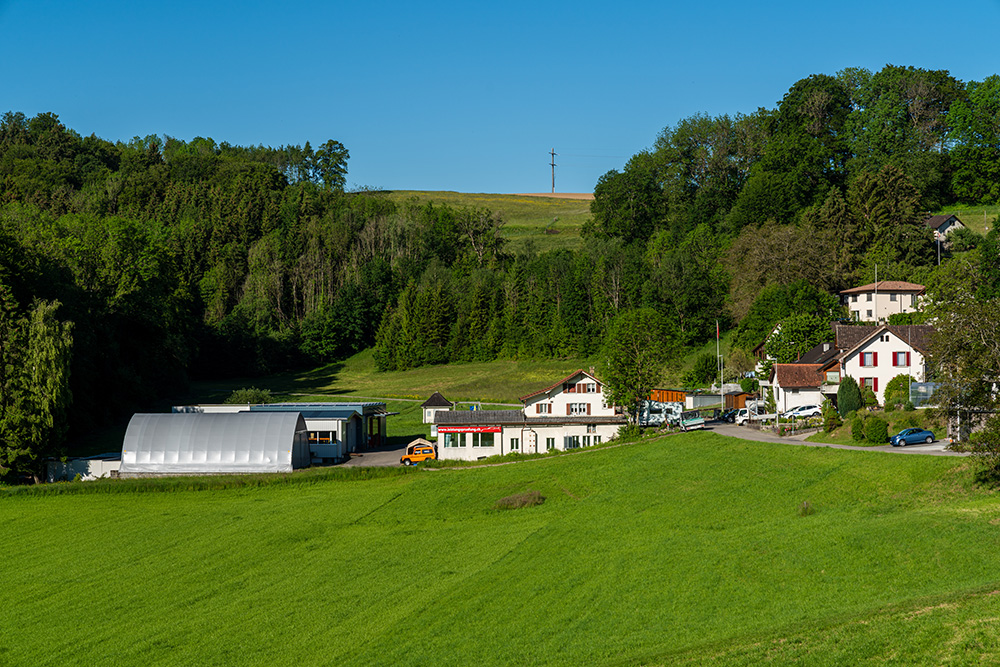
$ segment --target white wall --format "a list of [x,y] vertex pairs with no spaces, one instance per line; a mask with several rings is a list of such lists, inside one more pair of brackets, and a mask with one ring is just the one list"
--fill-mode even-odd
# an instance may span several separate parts
[[[568,415],[567,406],[571,404],[589,406],[589,413],[585,407],[581,413],[572,413],[584,416],[615,416],[614,408],[605,403],[602,384],[584,373],[579,373],[566,382],[574,385],[576,391],[571,392],[565,391],[562,384],[554,388],[547,394],[538,394],[526,400],[524,410],[526,417],[530,418],[550,416],[559,417],[564,417]],[[547,406],[547,412],[539,412],[537,405]]]
[[[501,433],[494,433],[494,447],[473,447],[471,434],[465,434],[465,447],[445,447],[446,433],[439,433],[437,444],[439,458],[451,460],[476,460],[490,456],[510,454],[514,450],[523,453],[545,453],[548,439],[552,438],[553,449],[562,450],[578,447],[592,446],[601,442],[606,442],[617,435],[619,424],[591,425],[573,425],[531,426],[523,429],[520,425],[513,427],[503,427]],[[518,441],[518,449],[511,450],[511,442],[515,437]],[[534,451],[529,447],[533,436],[535,444]]]
[[892,314],[916,312],[920,297],[911,292],[903,293],[888,291],[881,291],[876,294],[872,292],[845,296],[846,302],[852,318],[864,322],[876,322],[887,321]]
[[[859,385],[863,385],[863,378],[877,378],[876,398],[880,404],[884,403],[884,389],[889,381],[900,374],[912,376],[916,382],[924,382],[924,357],[916,350],[911,348],[905,341],[889,331],[885,331],[842,360],[842,376],[850,376],[856,380]],[[910,365],[895,366],[893,353],[910,351]],[[867,352],[876,353],[875,366],[862,366],[863,354]]]

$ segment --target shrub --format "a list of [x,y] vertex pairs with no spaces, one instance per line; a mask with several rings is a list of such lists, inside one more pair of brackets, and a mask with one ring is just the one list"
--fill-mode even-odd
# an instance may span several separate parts
[[862,391],[862,399],[864,407],[871,409],[876,408],[878,405],[877,398],[872,388],[865,386]]
[[903,404],[903,410],[907,412],[911,412],[916,410],[914,409],[916,409],[914,405],[911,401],[907,401],[907,402]]
[[852,439],[859,442],[865,440],[864,429],[865,422],[860,416],[855,416],[851,421],[851,431]]
[[948,236],[948,242],[952,250],[958,252],[962,252],[972,250],[978,247],[982,243],[984,236],[973,230],[965,227],[961,227],[953,230]]
[[829,399],[825,399],[822,405],[822,410],[823,430],[828,433],[840,426],[842,422],[838,413]]
[[864,439],[871,443],[883,444],[888,441],[888,425],[885,420],[877,417],[871,417],[865,421],[864,428]]
[[223,402],[226,404],[263,404],[275,402],[269,389],[259,389],[255,387],[250,387],[232,391],[234,392]]
[[855,412],[863,406],[861,392],[855,380],[849,376],[845,376],[842,380],[837,394],[838,402],[838,409],[841,415],[847,415],[852,412]]
[[803,517],[811,515],[815,513],[815,508],[807,501],[803,501],[803,503],[799,506],[798,511],[799,515]]
[[887,410],[902,406],[909,401],[909,391],[910,383],[916,380],[907,374],[899,374],[890,380],[886,385],[884,394],[885,398],[884,404]]
[[498,500],[494,503],[493,509],[499,510],[506,509],[516,509],[538,505],[542,504],[546,499],[537,491],[530,490],[525,492],[505,497]]
[[759,389],[759,380],[752,378],[742,378],[739,382],[742,391],[751,394],[756,393]]

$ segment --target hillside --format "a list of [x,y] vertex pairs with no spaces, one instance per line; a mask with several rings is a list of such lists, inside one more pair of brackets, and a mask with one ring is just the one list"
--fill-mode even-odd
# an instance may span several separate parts
[[559,248],[578,249],[582,244],[580,233],[583,224],[591,217],[589,201],[531,194],[479,194],[473,193],[413,191],[391,191],[387,196],[398,204],[414,199],[422,203],[444,204],[453,207],[487,208],[502,213],[506,222],[503,233],[514,251],[522,250],[529,241],[537,253]]
[[[995,495],[972,487],[965,460],[759,445],[701,432],[515,465],[450,472],[404,471],[387,477],[217,490],[129,493],[129,483],[95,483],[85,495],[51,495],[58,487],[13,494],[0,503],[0,520],[7,528],[0,594],[0,644],[6,665],[175,664],[745,664],[766,659],[831,664],[935,664],[991,660],[999,649],[996,614],[997,568]],[[497,500],[531,489],[545,496],[543,505],[504,512],[491,509]],[[803,500],[816,512],[802,515]]]

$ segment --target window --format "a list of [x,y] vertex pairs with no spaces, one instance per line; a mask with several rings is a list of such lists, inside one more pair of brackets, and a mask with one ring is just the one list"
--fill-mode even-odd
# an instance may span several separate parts
[[512,451],[519,450],[519,439],[517,438],[511,438],[510,443],[510,448]]
[[850,299],[852,303],[856,303],[857,301],[857,295],[855,294],[856,295],[851,295],[851,299]]
[[861,366],[866,367],[877,367],[877,352],[863,352],[861,355]]
[[601,437],[603,437],[599,435],[595,435],[594,438],[594,445],[597,445],[601,443]]
[[866,294],[866,301],[871,302],[873,298],[873,296],[871,293],[867,293],[869,294]]
[[596,384],[592,382],[588,382],[586,386],[586,393],[596,393]]
[[861,387],[870,387],[874,393],[878,391],[878,378],[861,378]]
[[[587,425],[586,430],[587,433],[595,433],[596,431],[596,425]],[[662,409],[660,412],[662,413]]]
[[883,342],[889,342],[889,338],[890,338],[889,334],[885,334],[879,339]]
[[444,433],[444,448],[464,447],[466,446],[464,433]]
[[569,409],[569,414],[574,415],[584,415],[589,414],[589,404],[585,403],[572,403],[568,405]]
[[591,438],[589,435],[585,435],[584,437],[583,435],[583,443],[582,443],[584,447],[589,447]]
[[893,352],[893,366],[899,367],[910,366],[910,352]]
[[872,316],[872,312],[874,312],[870,309],[866,311],[867,315],[865,315],[869,318],[873,317]]
[[551,407],[552,407],[550,403],[536,403],[536,414],[551,414]]
[[826,383],[836,384],[840,382],[840,371],[826,371]]
[[468,435],[473,447],[493,447],[493,439],[494,433],[469,433]]
[[580,436],[575,435],[573,436],[566,436],[565,439],[567,449],[580,448]]
[[890,295],[890,301],[893,302],[897,301],[897,294],[893,293],[891,294]]
[[336,431],[310,431],[308,439],[310,445],[327,445],[336,442]]
[[546,438],[546,442],[545,447],[546,451],[549,451],[555,448],[555,438]]

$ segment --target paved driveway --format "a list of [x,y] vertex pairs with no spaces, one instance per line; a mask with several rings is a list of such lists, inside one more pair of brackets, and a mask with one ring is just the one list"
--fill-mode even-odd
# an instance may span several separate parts
[[890,445],[866,447],[810,442],[805,441],[805,437],[811,434],[780,437],[770,433],[732,424],[717,422],[707,422],[707,428],[720,435],[762,442],[770,442],[818,447],[826,447],[866,451],[879,451],[910,454],[919,454],[939,456],[966,456],[966,453],[947,451],[945,448],[948,443],[944,441],[936,441],[930,444],[910,445],[903,447],[894,447]]
[[364,466],[375,467],[396,466],[400,466],[400,458],[405,450],[406,444],[397,444],[388,446],[373,450],[361,452],[351,456],[350,459],[341,465],[348,466]]

